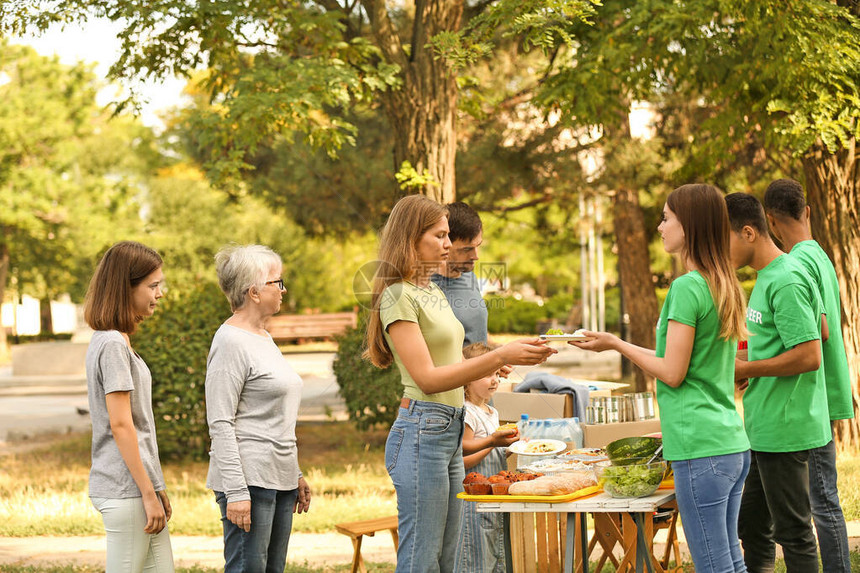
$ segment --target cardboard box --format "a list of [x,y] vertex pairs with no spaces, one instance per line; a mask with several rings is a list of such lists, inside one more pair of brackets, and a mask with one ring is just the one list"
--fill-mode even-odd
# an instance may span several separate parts
[[521,414],[528,414],[531,419],[562,418],[573,416],[573,396],[564,394],[536,393],[524,393],[497,391],[493,398],[493,405],[498,410],[500,422],[519,422]]
[[641,436],[661,431],[659,418],[641,421],[618,423],[587,425],[582,425],[584,438],[584,447],[603,447],[615,440],[627,437]]

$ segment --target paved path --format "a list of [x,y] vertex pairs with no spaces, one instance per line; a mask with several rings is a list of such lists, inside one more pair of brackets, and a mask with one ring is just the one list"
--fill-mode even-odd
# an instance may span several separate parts
[[[42,376],[12,377],[11,367],[0,367],[0,445],[50,434],[61,434],[77,431],[87,431],[90,427],[85,378],[78,376],[59,377]],[[303,378],[304,384],[299,419],[303,421],[319,421],[329,419],[345,419],[345,406],[338,393],[338,388],[331,366],[334,357],[334,353],[285,354],[286,359]]]
[[[27,565],[73,564],[104,567],[105,539],[99,536],[80,537],[54,537],[0,538],[0,571],[3,564]],[[351,564],[353,547],[348,537],[337,533],[310,534],[306,533],[292,533],[288,557],[290,563],[301,565],[305,563],[317,567],[326,565]],[[189,536],[172,536],[172,543],[176,566],[189,567],[196,565],[214,568],[223,568],[222,541],[221,537]],[[372,537],[366,537],[362,544],[362,554],[367,562],[392,563],[392,570],[396,559],[391,536],[386,532],[381,532]]]
[[[54,537],[0,538],[0,565],[7,564],[30,566],[54,564],[104,566],[104,538],[99,536],[80,537]],[[337,533],[292,533],[288,557],[289,563],[315,566],[350,564],[352,557],[352,545],[347,537]],[[214,568],[223,568],[222,543],[221,537],[191,536],[172,536],[172,542],[176,566],[189,567],[196,565]],[[387,532],[381,532],[372,537],[365,537],[362,546],[362,554],[366,561],[391,564],[393,570],[396,559],[391,538]],[[851,549],[857,551],[860,547],[860,520],[848,523]],[[689,557],[682,530],[678,530],[682,553],[687,561]],[[658,532],[656,540],[660,552],[665,541],[666,531]]]
[[[0,446],[4,446],[4,442],[14,442],[45,435],[89,430],[90,425],[87,409],[86,380],[79,376],[44,376],[12,377],[11,367],[0,367]],[[304,385],[299,417],[300,421],[321,421],[346,418],[344,402],[338,394],[339,389],[332,370],[333,352],[328,352],[286,354],[285,358],[302,377]],[[599,354],[589,353],[573,347],[558,345],[559,354],[553,355],[547,363],[538,367],[517,367],[508,379],[513,382],[520,382],[527,372],[536,368],[564,376],[612,379],[618,374],[618,355],[608,352]]]

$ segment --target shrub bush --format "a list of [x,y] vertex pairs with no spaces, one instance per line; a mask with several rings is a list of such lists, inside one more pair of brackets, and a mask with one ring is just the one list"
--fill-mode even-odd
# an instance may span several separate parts
[[207,356],[213,335],[218,328],[231,314],[228,302],[217,286],[211,283],[205,283],[179,295],[165,297],[154,315],[142,323],[134,338],[134,346],[152,372],[152,395],[159,450],[162,459],[208,459],[209,442],[206,415],[204,386]]
[[536,302],[521,300],[511,297],[490,296],[486,298],[488,309],[488,332],[493,333],[508,333],[537,334],[537,322],[549,319],[556,319],[562,322],[567,320],[571,306],[575,303],[565,294],[560,294],[547,299],[542,306]]
[[337,338],[339,346],[333,365],[333,370],[340,388],[339,392],[345,401],[348,415],[359,430],[365,430],[377,425],[391,425],[397,417],[399,405],[403,390],[398,369],[393,365],[385,369],[380,369],[362,358],[367,315],[364,311],[360,316],[357,328],[349,330],[342,336]]
[[6,335],[10,339],[15,340],[16,344],[22,344],[40,342],[69,341],[72,339],[73,333],[46,333],[44,332],[36,335],[19,335],[15,336],[11,335]]

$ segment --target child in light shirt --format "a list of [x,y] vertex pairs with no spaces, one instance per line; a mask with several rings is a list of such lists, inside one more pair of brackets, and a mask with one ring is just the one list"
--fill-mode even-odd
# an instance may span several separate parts
[[[463,440],[464,465],[466,472],[474,471],[489,476],[506,469],[505,447],[518,440],[515,429],[499,429],[499,413],[489,402],[499,386],[499,371],[491,375],[472,381],[465,386],[465,422]],[[467,502],[463,510],[463,517],[456,569],[457,573],[505,573],[505,550],[503,517],[501,513],[477,514],[475,503]],[[491,352],[492,348],[483,343],[474,343],[463,349],[464,358],[469,359]]]

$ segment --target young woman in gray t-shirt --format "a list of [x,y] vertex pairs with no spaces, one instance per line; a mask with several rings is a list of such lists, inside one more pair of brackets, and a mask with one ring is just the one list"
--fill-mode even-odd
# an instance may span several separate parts
[[107,251],[98,265],[87,292],[84,315],[86,321],[95,331],[87,352],[86,363],[89,403],[93,433],[89,494],[93,504],[102,515],[107,538],[106,573],[149,572],[172,573],[174,569],[172,549],[166,524],[172,513],[158,456],[151,399],[151,375],[145,363],[132,349],[129,338],[139,322],[152,315],[162,294],[162,259],[155,251],[139,243],[126,241],[115,244]]

